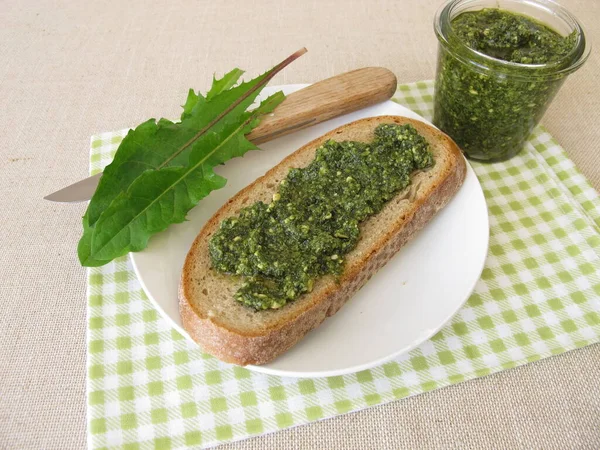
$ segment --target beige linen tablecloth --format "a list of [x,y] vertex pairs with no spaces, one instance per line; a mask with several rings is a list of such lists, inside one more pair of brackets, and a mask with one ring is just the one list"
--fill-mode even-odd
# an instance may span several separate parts
[[[189,87],[206,89],[212,75],[238,66],[256,75],[299,47],[306,46],[310,52],[279,75],[274,83],[312,82],[352,69],[375,64],[393,69],[401,83],[434,77],[436,46],[431,20],[441,1],[345,1],[341,0],[292,2],[279,0],[212,2],[157,2],[137,1],[123,2],[0,2],[2,25],[0,29],[0,236],[2,248],[0,255],[0,448],[83,448],[86,440],[85,419],[85,271],[78,264],[75,251],[84,205],[55,204],[43,201],[42,196],[87,175],[89,135],[131,126],[153,116],[176,117]],[[600,446],[600,344],[522,367],[390,404],[230,445],[223,448],[594,448]],[[600,185],[599,123],[600,99],[597,88],[600,59],[595,51],[586,66],[568,80],[542,122],[597,189]],[[593,0],[563,0],[564,5],[586,23],[592,40],[600,46],[600,3]]]

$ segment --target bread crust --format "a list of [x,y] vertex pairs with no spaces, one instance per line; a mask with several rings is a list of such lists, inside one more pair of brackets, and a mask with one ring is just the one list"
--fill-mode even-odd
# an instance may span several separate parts
[[[207,352],[226,362],[242,365],[267,363],[286,351],[294,345],[305,335],[335,313],[387,262],[450,201],[462,184],[466,175],[466,163],[458,147],[450,138],[436,129],[419,121],[397,116],[383,116],[358,120],[338,128],[305,145],[287,157],[261,177],[239,192],[220,208],[201,230],[191,247],[184,263],[179,289],[179,307],[183,325],[191,337]],[[255,329],[245,329],[226,322],[198,305],[194,298],[197,293],[199,280],[213,280],[217,286],[227,282],[207,265],[208,241],[223,219],[235,214],[258,189],[262,190],[291,167],[302,167],[318,147],[327,140],[352,132],[352,128],[372,131],[381,123],[412,124],[428,141],[434,150],[437,165],[443,156],[445,165],[434,179],[428,179],[426,189],[422,189],[408,205],[403,205],[397,218],[385,230],[379,230],[373,243],[347,262],[345,270],[337,282],[330,278],[323,280],[312,292],[274,312],[260,311],[255,314],[273,314],[273,320]],[[295,303],[288,313],[282,310]],[[227,301],[238,303],[230,295]]]

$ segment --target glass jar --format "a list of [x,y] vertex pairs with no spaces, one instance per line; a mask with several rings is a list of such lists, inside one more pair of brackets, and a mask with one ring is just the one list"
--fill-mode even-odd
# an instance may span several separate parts
[[[581,25],[574,16],[561,6],[549,0],[451,0],[437,12],[434,23],[435,30],[439,43],[434,102],[434,124],[450,136],[469,158],[489,162],[505,160],[517,154],[523,147],[530,133],[538,123],[567,76],[579,68],[589,56],[590,46]],[[484,8],[495,8],[528,16],[550,27],[565,37],[575,31],[576,35],[574,47],[566,56],[554,62],[546,64],[522,64],[496,59],[469,47],[456,36],[451,27],[451,21],[463,12],[480,10]]]

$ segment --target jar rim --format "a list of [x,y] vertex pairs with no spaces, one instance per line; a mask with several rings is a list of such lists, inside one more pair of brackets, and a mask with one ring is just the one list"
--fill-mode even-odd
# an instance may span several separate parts
[[[452,13],[457,7],[470,3],[476,5],[479,0],[449,0],[437,10],[434,21],[434,29],[439,42],[443,46],[462,62],[476,67],[481,71],[498,71],[503,72],[508,76],[520,78],[558,78],[571,73],[578,69],[587,59],[591,50],[591,44],[586,37],[585,29],[579,20],[565,8],[552,0],[529,0],[522,2],[540,6],[544,9],[552,11],[553,15],[568,19],[576,32],[576,43],[568,54],[557,61],[541,64],[527,64],[508,61],[492,57],[469,46],[454,33],[450,23],[453,18]],[[460,52],[452,51],[452,46],[459,46]]]

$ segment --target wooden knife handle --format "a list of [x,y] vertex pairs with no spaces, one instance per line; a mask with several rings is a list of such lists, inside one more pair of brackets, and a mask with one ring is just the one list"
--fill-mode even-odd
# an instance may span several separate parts
[[264,116],[260,124],[246,137],[254,143],[259,144],[319,123],[389,99],[394,94],[397,84],[396,76],[387,69],[379,67],[367,67],[341,74],[313,84],[289,95],[272,113]]

